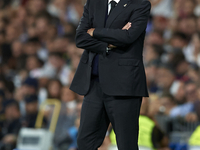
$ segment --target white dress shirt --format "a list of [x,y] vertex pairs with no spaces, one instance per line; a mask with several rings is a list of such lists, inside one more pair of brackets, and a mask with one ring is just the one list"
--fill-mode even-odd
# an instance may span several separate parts
[[111,7],[111,3],[109,2],[114,1],[116,1],[114,2],[119,3],[120,0],[108,0],[108,14],[109,14]]

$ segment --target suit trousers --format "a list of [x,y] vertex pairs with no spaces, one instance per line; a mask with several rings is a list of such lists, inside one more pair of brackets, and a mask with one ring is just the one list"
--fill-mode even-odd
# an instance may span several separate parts
[[77,141],[78,146],[78,150],[97,150],[101,145],[104,140],[110,121],[116,134],[117,144],[119,150],[138,150],[138,133],[139,127],[138,122],[140,110],[142,99],[142,97],[124,96],[110,96],[103,93],[99,81],[91,80],[90,90],[85,96],[83,102],[81,113],[81,119],[80,124]]

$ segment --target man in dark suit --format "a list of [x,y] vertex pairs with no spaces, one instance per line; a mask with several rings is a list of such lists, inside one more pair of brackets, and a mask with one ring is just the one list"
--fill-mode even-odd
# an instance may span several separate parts
[[138,150],[137,140],[138,142],[138,120],[142,98],[148,96],[148,93],[146,85],[146,80],[142,57],[145,32],[150,11],[151,5],[148,0],[87,0],[82,18],[77,29],[76,38],[77,47],[85,49],[83,53],[77,70],[71,85],[70,89],[77,93],[85,96],[84,98],[81,115],[81,119],[77,142],[79,150],[97,150],[103,142],[110,121],[116,134],[117,144],[119,150]]

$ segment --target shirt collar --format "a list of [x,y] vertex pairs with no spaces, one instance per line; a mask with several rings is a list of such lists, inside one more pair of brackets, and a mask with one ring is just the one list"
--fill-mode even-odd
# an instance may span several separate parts
[[[116,3],[119,3],[120,0],[114,0]],[[112,0],[108,0],[108,4],[112,1]]]

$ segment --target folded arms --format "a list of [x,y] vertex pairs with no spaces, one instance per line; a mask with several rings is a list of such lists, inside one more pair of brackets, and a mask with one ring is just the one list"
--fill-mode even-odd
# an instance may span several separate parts
[[79,25],[77,29],[77,33],[76,38],[77,47],[83,48],[98,53],[103,53],[107,50],[106,49],[107,46],[112,48],[117,47],[125,47],[131,44],[136,40],[137,40],[140,35],[145,31],[150,11],[151,5],[149,1],[143,1],[140,5],[140,6],[135,9],[134,12],[130,18],[130,22],[125,25],[122,29],[102,28],[90,28],[88,14],[88,2],[85,6],[84,13]]

